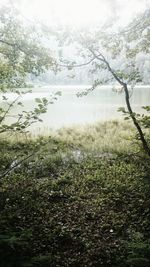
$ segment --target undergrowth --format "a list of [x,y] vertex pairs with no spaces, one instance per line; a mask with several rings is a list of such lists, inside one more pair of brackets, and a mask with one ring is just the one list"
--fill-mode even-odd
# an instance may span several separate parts
[[[124,125],[117,122],[111,122],[107,128],[105,124],[99,124],[83,129],[63,129],[49,137],[43,137],[35,139],[29,138],[17,141],[4,139],[0,141],[0,157],[1,169],[0,192],[0,251],[1,267],[41,266],[58,267],[102,267],[148,267],[150,262],[149,223],[149,197],[150,161],[141,154],[137,153],[139,148],[137,144],[131,145],[132,128],[128,124]],[[122,129],[122,134],[117,141],[118,135],[118,126]],[[19,161],[31,153],[31,157],[21,162]],[[121,136],[127,136],[124,141]],[[12,168],[13,164],[17,166]]]

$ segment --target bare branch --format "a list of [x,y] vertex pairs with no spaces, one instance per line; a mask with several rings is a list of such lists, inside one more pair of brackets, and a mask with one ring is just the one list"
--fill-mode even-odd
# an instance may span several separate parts
[[23,163],[25,161],[34,155],[36,152],[33,153],[25,157],[19,161],[15,164],[13,165],[15,166],[10,167],[6,172],[0,175],[0,178],[4,178],[5,176],[11,172],[17,167]]
[[58,64],[58,66],[63,67],[69,68],[73,68],[80,67],[88,65],[95,60],[95,57],[90,60],[84,63],[78,64],[69,65],[65,64]]
[[16,167],[17,167],[30,158],[35,155],[42,150],[43,146],[47,145],[49,142],[49,140],[43,144],[40,145],[39,150],[35,151],[34,151],[30,154],[24,157],[19,161],[17,161],[12,167],[12,163],[10,167],[10,168],[5,171],[5,172],[0,175],[0,179],[3,178],[13,171],[14,171]]
[[108,69],[116,80],[117,80],[120,85],[124,86],[125,83],[120,79],[112,69],[110,65],[103,55],[104,54],[100,53],[97,55],[90,47],[89,50],[93,55],[95,58],[96,59],[106,64],[106,65]]

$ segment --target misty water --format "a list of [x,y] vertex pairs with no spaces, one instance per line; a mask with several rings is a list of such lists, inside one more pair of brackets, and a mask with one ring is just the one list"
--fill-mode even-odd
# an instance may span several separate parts
[[[105,121],[117,119],[124,119],[121,113],[117,111],[119,107],[125,106],[124,93],[118,92],[112,89],[112,86],[106,86],[100,87],[91,92],[86,96],[81,97],[77,97],[77,93],[85,90],[88,86],[75,86],[54,86],[40,87],[34,88],[32,93],[28,93],[22,96],[21,100],[24,105],[24,109],[17,105],[12,109],[11,114],[14,116],[22,110],[32,110],[35,105],[35,98],[45,97],[50,100],[50,94],[61,90],[62,94],[53,104],[49,105],[47,113],[41,116],[43,123],[36,123],[29,129],[33,132],[43,132],[47,131],[51,128],[57,128],[65,126],[70,126],[82,124],[93,123],[99,121]],[[150,104],[150,86],[139,86],[133,89],[133,93],[131,90],[131,103],[134,111],[139,112],[143,112],[141,106]],[[11,102],[16,96],[12,93],[7,93],[7,96]],[[13,118],[9,117],[8,121],[13,121]]]

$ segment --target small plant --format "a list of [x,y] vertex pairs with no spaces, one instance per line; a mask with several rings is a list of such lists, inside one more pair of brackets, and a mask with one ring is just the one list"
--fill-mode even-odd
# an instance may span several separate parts
[[149,240],[145,241],[142,233],[138,232],[134,232],[132,235],[131,240],[132,241],[128,242],[129,254],[127,260],[127,266],[134,267],[146,267],[150,266],[150,244]]

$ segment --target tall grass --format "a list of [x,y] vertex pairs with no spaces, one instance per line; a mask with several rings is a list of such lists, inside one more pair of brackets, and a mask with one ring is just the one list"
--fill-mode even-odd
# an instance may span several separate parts
[[72,127],[64,127],[56,130],[52,129],[44,128],[40,128],[36,131],[36,135],[33,131],[26,134],[4,134],[1,138],[13,142],[20,141],[18,142],[24,141],[22,142],[28,141],[35,140],[39,138],[46,138],[49,136],[59,141],[62,141],[69,145],[72,145],[78,149],[83,150],[89,153],[131,153],[137,151],[137,145],[134,141],[135,133],[133,126],[128,122],[124,122],[115,120],[117,121],[96,122],[98,123],[84,125],[80,125]]
[[63,128],[59,130],[55,133],[55,137],[69,143],[71,143],[80,147],[87,151],[104,153],[121,153],[123,152],[128,153],[132,152],[136,150],[136,145],[133,141],[133,140],[135,133],[133,128],[131,124],[126,122],[113,121],[110,121],[102,123],[101,122],[90,125],[74,127],[70,128]]

